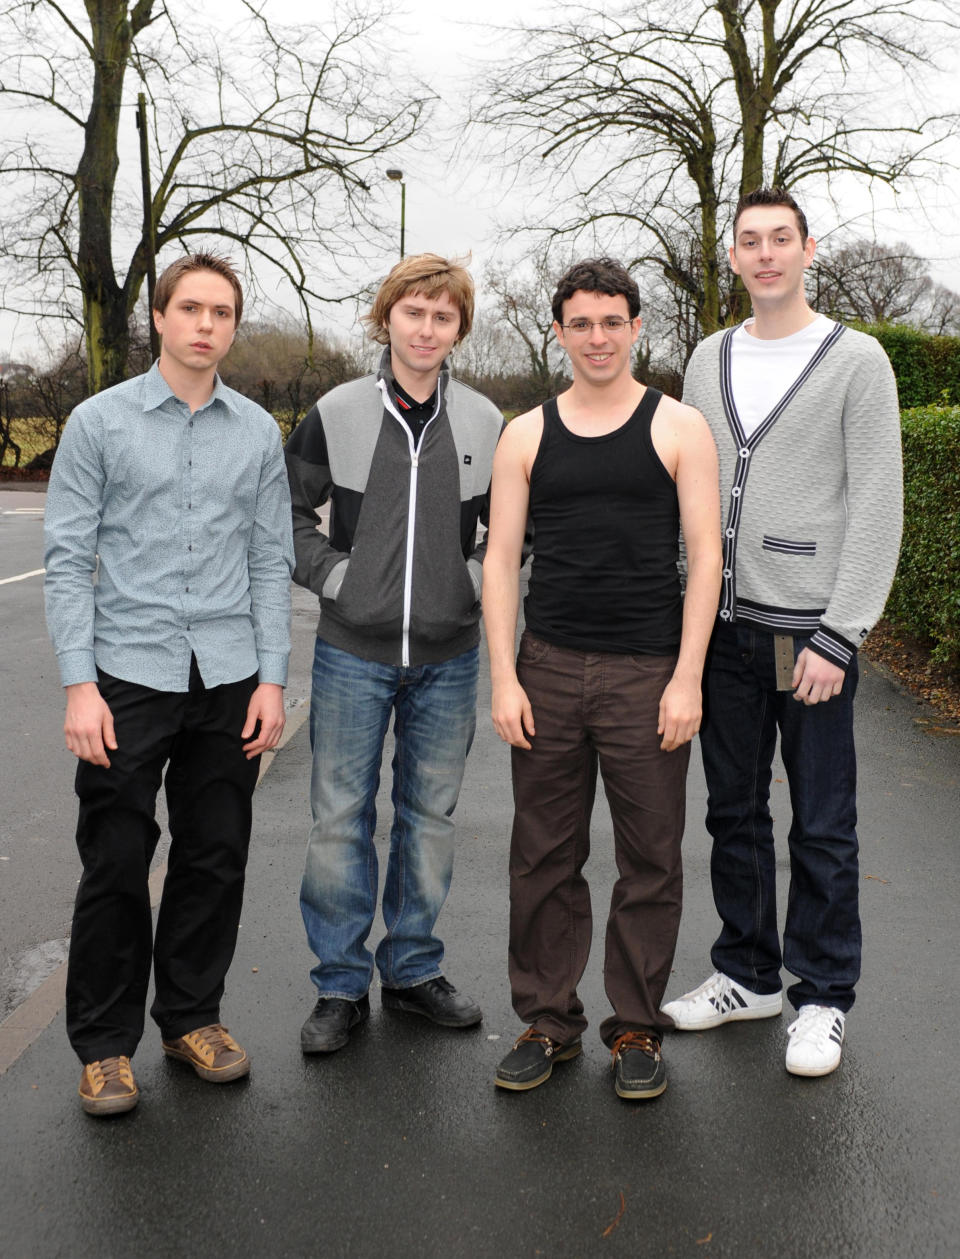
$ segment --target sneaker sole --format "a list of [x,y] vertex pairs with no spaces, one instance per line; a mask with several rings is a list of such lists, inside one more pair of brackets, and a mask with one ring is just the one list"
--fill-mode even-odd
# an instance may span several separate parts
[[694,1022],[688,1021],[684,1023],[679,1022],[670,1012],[668,1007],[664,1007],[664,1012],[674,1019],[675,1029],[679,1031],[696,1031],[709,1030],[732,1021],[751,1021],[781,1016],[782,1010],[782,996],[775,1006],[745,1008],[716,1014]]
[[788,1073],[794,1076],[804,1078],[819,1078],[830,1074],[837,1070],[840,1064],[840,1058],[836,1063],[820,1068],[805,1068],[786,1064],[786,1069]]
[[544,1073],[532,1080],[526,1081],[511,1081],[495,1075],[494,1086],[511,1091],[525,1091],[535,1088],[544,1083],[550,1078],[555,1063],[570,1060],[580,1055],[583,1045],[579,1043],[569,1046],[553,1054],[548,1061]]
[[476,1015],[463,1019],[446,1018],[430,1014],[418,1005],[406,1002],[402,998],[390,997],[383,995],[381,999],[382,1008],[395,1012],[408,1013],[418,1015],[437,1025],[450,1028],[462,1029],[477,1026],[482,1022],[482,1012],[478,1011]]
[[183,1062],[190,1066],[200,1078],[212,1083],[226,1083],[247,1076],[250,1070],[250,1060],[247,1056],[235,1063],[223,1068],[217,1069],[207,1067],[188,1054],[171,1047],[164,1043],[162,1048],[165,1055]]
[[135,1108],[139,1100],[139,1089],[131,1095],[122,1097],[114,1097],[102,1099],[89,1098],[80,1093],[80,1100],[82,1108],[88,1115],[100,1116],[118,1114],[127,1112]]
[[615,1091],[618,1096],[625,1099],[653,1099],[663,1094],[667,1087],[667,1082],[665,1078],[661,1084],[649,1089],[630,1090],[626,1089],[615,1083]]

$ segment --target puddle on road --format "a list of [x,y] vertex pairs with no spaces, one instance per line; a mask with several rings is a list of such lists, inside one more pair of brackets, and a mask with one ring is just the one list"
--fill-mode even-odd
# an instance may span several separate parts
[[68,956],[69,940],[65,938],[44,942],[8,961],[0,971],[0,1022],[5,1018],[35,991],[46,978],[55,971]]

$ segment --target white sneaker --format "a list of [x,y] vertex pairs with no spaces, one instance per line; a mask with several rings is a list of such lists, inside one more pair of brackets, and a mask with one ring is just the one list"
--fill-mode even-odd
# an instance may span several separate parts
[[811,1004],[800,1006],[797,1019],[788,1027],[789,1040],[786,1055],[786,1068],[791,1074],[808,1077],[815,1077],[829,1074],[838,1067],[841,1057],[845,1026],[845,1016],[841,1011],[833,1007]]
[[679,1030],[706,1030],[730,1021],[760,1019],[778,1016],[782,1009],[782,993],[761,995],[750,992],[722,973],[716,972],[696,989],[662,1006],[663,1012],[670,1016]]

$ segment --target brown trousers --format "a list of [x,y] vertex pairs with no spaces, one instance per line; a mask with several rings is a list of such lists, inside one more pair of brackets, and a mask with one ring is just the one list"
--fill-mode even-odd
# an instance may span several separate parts
[[676,657],[583,652],[548,644],[525,631],[521,641],[516,672],[532,704],[536,731],[531,750],[511,749],[515,810],[511,846],[509,971],[514,1008],[521,1019],[562,1044],[581,1034],[587,1024],[576,988],[588,961],[592,932],[590,892],[582,871],[589,854],[589,827],[599,766],[612,817],[618,878],[613,889],[606,933],[604,973],[606,994],[615,1012],[600,1025],[601,1037],[609,1047],[622,1032],[639,1029],[661,1036],[673,1023],[659,1011],[673,959],[682,907],[681,851],[689,745],[663,753],[657,731],[659,701],[675,667]]

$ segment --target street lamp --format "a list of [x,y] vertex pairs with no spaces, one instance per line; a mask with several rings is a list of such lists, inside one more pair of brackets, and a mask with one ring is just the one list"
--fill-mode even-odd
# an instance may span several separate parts
[[386,170],[387,178],[396,182],[400,182],[401,192],[400,240],[400,258],[403,259],[405,255],[405,200],[406,186],[403,177],[403,170],[396,168],[391,168]]

